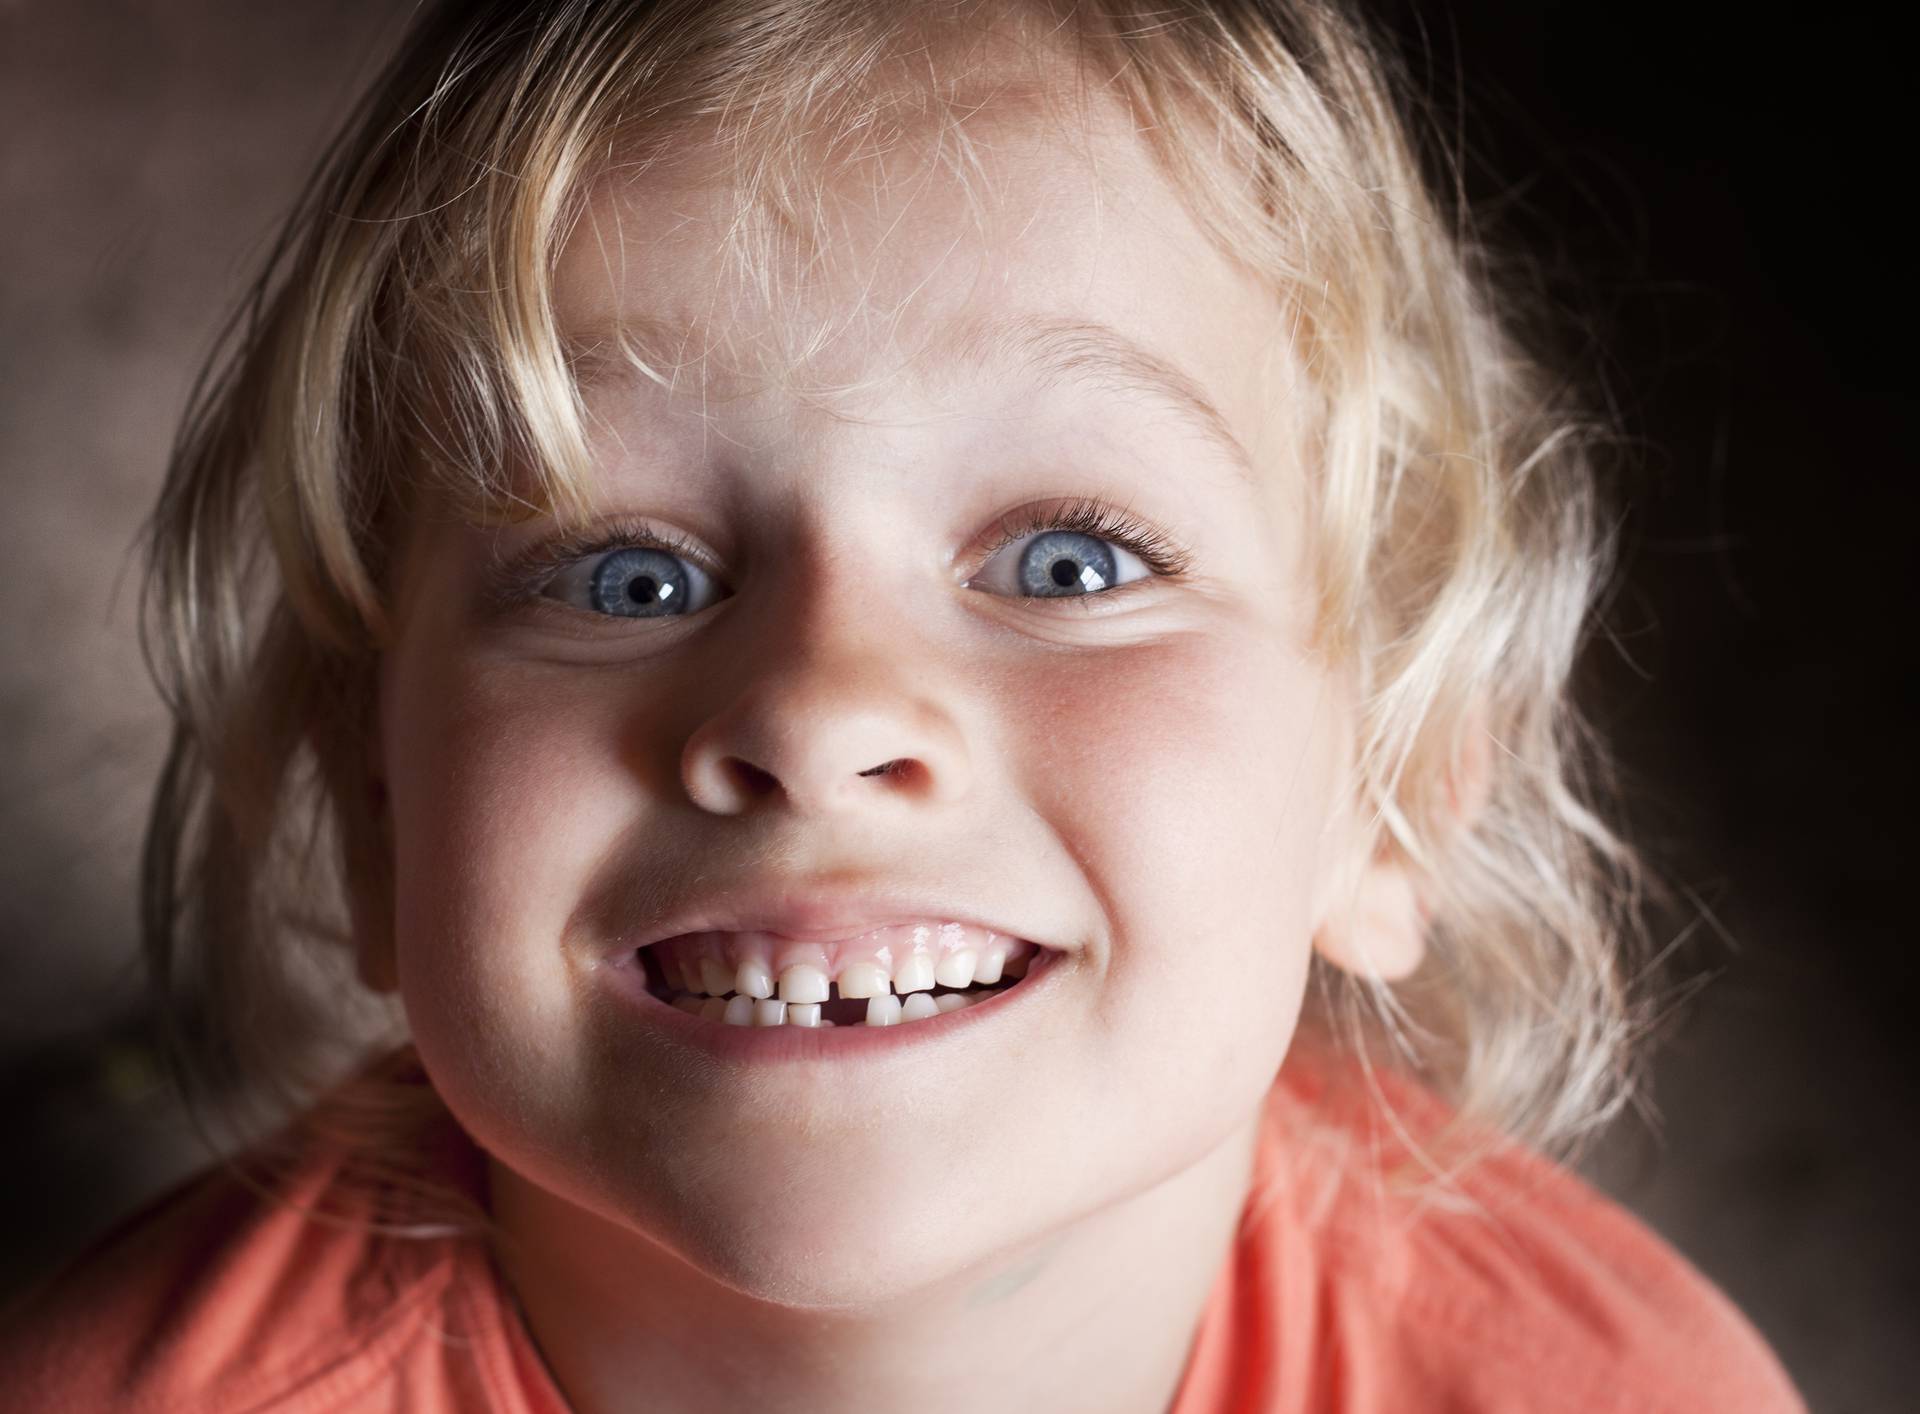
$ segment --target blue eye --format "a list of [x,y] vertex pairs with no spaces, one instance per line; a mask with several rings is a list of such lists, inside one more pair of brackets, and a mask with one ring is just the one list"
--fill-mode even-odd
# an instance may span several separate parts
[[614,617],[651,618],[686,616],[705,608],[716,596],[716,585],[706,573],[685,557],[654,547],[628,546],[578,560],[553,577],[543,591],[546,595],[593,612]]
[[[970,584],[993,592],[1018,597],[1059,598],[1092,595],[1148,576],[1153,572],[1136,554],[1113,541],[1080,531],[1052,529],[1011,542],[995,553]],[[1007,568],[996,567],[1003,558],[1012,562]]]
[[[704,567],[706,553],[674,532],[635,523],[592,531],[532,549],[495,572],[492,596],[501,605],[520,605],[536,597],[556,600],[583,611],[607,618],[652,619],[693,616],[729,594]],[[1186,572],[1192,556],[1159,530],[1091,500],[1059,507],[1011,512],[995,527],[995,549],[965,586],[1012,598],[1089,599],[1143,579],[1180,579]]]

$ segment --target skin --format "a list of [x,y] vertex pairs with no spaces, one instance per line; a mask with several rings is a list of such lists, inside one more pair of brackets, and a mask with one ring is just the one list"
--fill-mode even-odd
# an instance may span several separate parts
[[[836,188],[834,260],[791,272],[772,303],[717,255],[735,198],[696,143],[671,173],[600,185],[559,266],[559,315],[576,343],[655,321],[701,321],[704,358],[682,357],[672,390],[611,370],[590,379],[596,511],[680,533],[702,549],[723,598],[682,619],[618,620],[548,598],[507,605],[488,593],[489,569],[554,532],[550,519],[499,531],[423,515],[399,559],[393,643],[383,659],[377,761],[392,870],[367,915],[365,972],[398,985],[420,1054],[448,1106],[488,1152],[502,1264],[555,1378],[578,1410],[1162,1410],[1171,1399],[1247,1188],[1257,1113],[1292,1039],[1313,946],[1349,965],[1363,946],[1401,973],[1419,957],[1391,876],[1360,855],[1350,796],[1351,716],[1341,675],[1314,654],[1302,511],[1308,464],[1286,389],[1299,381],[1275,298],[1211,247],[1119,115],[1095,112],[1078,134],[1008,103],[969,120],[985,181],[973,202],[906,153]],[[723,1065],[668,1043],[609,988],[598,960],[624,929],[744,883],[912,887],[962,899],[1063,952],[1046,1002],[858,1066]],[[938,344],[956,326],[1016,314],[1108,323],[1182,371],[1216,405],[1258,475],[1140,400],[998,364],[962,371]],[[1189,570],[1078,601],[1019,598],[982,588],[1001,515],[1079,497],[1122,508],[1190,551]]]

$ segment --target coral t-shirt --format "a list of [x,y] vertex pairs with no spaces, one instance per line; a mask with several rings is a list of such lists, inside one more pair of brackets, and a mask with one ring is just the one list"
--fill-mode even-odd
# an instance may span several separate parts
[[[1727,1299],[1659,1238],[1568,1173],[1513,1146],[1480,1161],[1456,1185],[1469,1208],[1411,1205],[1376,1182],[1329,1180],[1335,1155],[1377,1151],[1380,1127],[1368,1121],[1329,1127],[1326,1094],[1291,1066],[1264,1112],[1253,1184],[1236,1241],[1210,1295],[1171,1414],[1406,1414],[1410,1411],[1649,1411],[1787,1414],[1805,1407],[1767,1346]],[[240,1414],[378,1411],[566,1414],[566,1409],[481,1238],[378,1235],[353,1219],[372,1202],[323,1149],[297,1165],[275,1202],[221,1169],[189,1184],[132,1219],[10,1316],[0,1340],[0,1404],[17,1409]],[[471,1150],[446,1162],[448,1181],[470,1183],[481,1167]],[[1417,1118],[1425,1092],[1395,1091]]]

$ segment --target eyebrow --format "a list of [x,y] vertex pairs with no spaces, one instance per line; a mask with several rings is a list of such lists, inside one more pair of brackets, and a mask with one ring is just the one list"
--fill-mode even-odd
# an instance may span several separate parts
[[965,327],[950,343],[962,363],[1011,365],[1040,375],[1049,387],[1067,383],[1155,405],[1221,454],[1242,481],[1252,485],[1256,475],[1251,456],[1220,411],[1192,377],[1119,330],[1105,323],[1026,314]]

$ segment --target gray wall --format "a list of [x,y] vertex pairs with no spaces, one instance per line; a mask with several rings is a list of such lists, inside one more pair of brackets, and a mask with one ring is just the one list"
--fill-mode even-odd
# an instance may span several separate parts
[[156,493],[173,430],[200,360],[313,160],[405,17],[393,2],[266,6],[235,0],[0,4],[0,483],[7,497],[0,519],[0,1105],[15,1129],[14,1157],[0,1177],[0,1291],[9,1292],[205,1155],[163,1093],[143,1031],[133,909],[139,832],[165,743],[165,718],[135,644],[139,529]]

